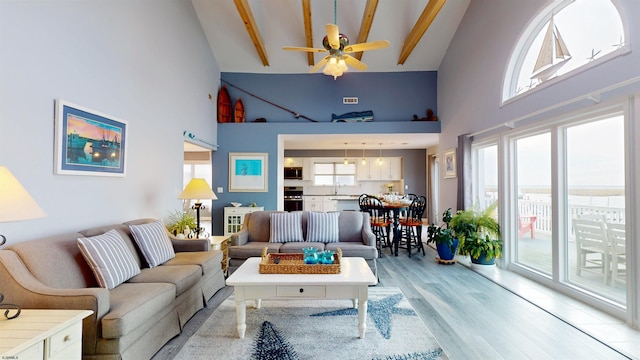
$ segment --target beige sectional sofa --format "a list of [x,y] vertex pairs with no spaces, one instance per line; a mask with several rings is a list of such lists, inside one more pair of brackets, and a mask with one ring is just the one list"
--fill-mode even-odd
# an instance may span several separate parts
[[248,257],[260,257],[263,248],[268,247],[268,253],[300,253],[304,247],[314,247],[320,250],[335,250],[340,247],[344,257],[363,257],[377,277],[377,267],[376,260],[378,256],[375,236],[371,230],[369,214],[355,211],[345,211],[333,212],[338,214],[337,227],[337,241],[328,242],[328,238],[321,237],[314,239],[310,239],[309,224],[309,217],[315,213],[307,211],[301,212],[301,225],[302,237],[301,241],[273,242],[271,214],[284,213],[277,211],[258,211],[246,215],[241,230],[231,236],[229,251],[230,265],[230,271],[235,271]]
[[[128,226],[150,224],[154,219],[142,219],[119,224],[115,224],[18,243],[0,250],[0,290],[8,303],[17,304],[23,308],[52,309],[85,309],[93,311],[93,315],[83,320],[83,359],[149,359],[169,340],[180,333],[183,325],[226,283],[221,268],[222,252],[209,249],[209,240],[185,240],[169,239],[176,256],[156,267],[150,269]],[[78,246],[78,238],[88,238],[105,233],[114,228],[128,248],[141,272],[112,289],[99,287],[96,276]]]

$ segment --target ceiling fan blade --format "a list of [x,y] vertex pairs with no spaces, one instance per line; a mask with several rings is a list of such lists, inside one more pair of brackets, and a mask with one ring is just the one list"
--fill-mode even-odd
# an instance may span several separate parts
[[296,51],[315,52],[325,52],[328,50],[321,48],[317,48],[301,47],[287,46],[283,46],[282,50]]
[[338,26],[334,24],[326,24],[325,27],[327,35],[328,41],[332,49],[339,49],[340,47],[339,32]]
[[390,42],[386,40],[379,40],[381,41],[376,41],[364,43],[350,45],[345,47],[344,50],[345,53],[350,53],[363,51],[374,50],[385,48],[389,46]]
[[327,55],[308,71],[311,73],[315,72],[325,65],[331,57],[331,55]]
[[345,54],[344,53],[343,57],[346,63],[354,68],[358,70],[363,71],[367,69],[367,65],[353,57],[349,55]]

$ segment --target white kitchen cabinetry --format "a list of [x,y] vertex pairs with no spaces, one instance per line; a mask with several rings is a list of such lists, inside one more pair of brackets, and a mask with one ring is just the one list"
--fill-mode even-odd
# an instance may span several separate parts
[[338,202],[337,200],[333,200],[328,196],[324,196],[323,199],[323,203],[322,201],[323,206],[322,211],[327,212],[333,211],[337,211],[338,206]]
[[305,158],[299,158],[289,157],[284,159],[284,166],[287,167],[303,167],[303,159]]
[[239,231],[242,227],[244,220],[245,215],[257,211],[263,211],[265,207],[224,207],[224,235],[229,236]]
[[323,196],[303,196],[303,207],[304,211],[323,211]]
[[304,204],[303,209],[306,211],[326,212],[333,211],[337,211],[338,204],[337,200],[332,199],[331,196],[303,196]]
[[402,161],[401,157],[382,157],[382,163],[379,162],[379,158],[366,158],[366,163],[363,165],[359,160],[357,168],[357,179],[360,181],[377,181],[398,180],[402,180]]
[[303,180],[313,180],[313,164],[310,158],[302,158],[303,176]]

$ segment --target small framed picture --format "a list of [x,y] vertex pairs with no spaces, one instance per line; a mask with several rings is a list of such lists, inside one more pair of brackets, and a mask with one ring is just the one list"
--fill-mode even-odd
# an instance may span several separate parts
[[268,153],[229,153],[229,192],[268,192]]
[[127,122],[112,116],[89,109],[58,99],[56,102],[55,121],[55,173],[69,175],[116,176],[125,177],[126,142],[128,126]]
[[444,159],[443,163],[444,171],[444,178],[456,178],[456,148],[444,151]]

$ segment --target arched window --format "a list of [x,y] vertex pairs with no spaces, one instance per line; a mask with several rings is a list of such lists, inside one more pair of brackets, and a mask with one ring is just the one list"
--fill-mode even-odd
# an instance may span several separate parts
[[515,46],[506,70],[505,81],[503,85],[503,102],[522,94],[556,81],[565,74],[574,73],[576,69],[585,69],[625,53],[629,50],[625,28],[618,10],[612,0],[555,0],[533,18]]

